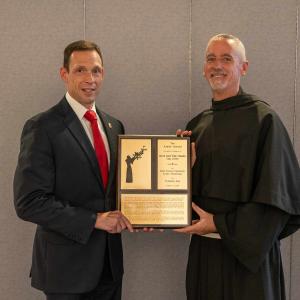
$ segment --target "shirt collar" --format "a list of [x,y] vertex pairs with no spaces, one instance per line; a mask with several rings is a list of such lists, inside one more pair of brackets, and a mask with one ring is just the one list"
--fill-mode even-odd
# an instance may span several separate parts
[[[77,101],[67,92],[65,96],[67,100],[71,107],[74,111],[80,120],[83,119],[84,115],[88,109],[81,104]],[[96,109],[95,107],[95,103],[93,103],[91,110],[93,110],[96,114],[97,115]]]

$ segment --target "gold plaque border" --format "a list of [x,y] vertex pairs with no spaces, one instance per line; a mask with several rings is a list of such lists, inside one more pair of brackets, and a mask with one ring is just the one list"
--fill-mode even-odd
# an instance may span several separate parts
[[[180,194],[186,194],[188,201],[187,209],[188,221],[187,223],[169,224],[131,224],[136,228],[148,227],[159,228],[178,228],[186,226],[191,224],[191,173],[190,146],[190,137],[178,137],[174,135],[118,135],[118,153],[117,184],[117,206],[120,211],[122,211],[121,202],[121,194],[146,194],[144,195],[154,194],[160,195],[167,194],[173,195]],[[171,189],[157,190],[157,141],[158,139],[171,140],[176,140],[181,139],[187,141],[187,173],[187,189],[181,190],[177,189],[173,190]],[[121,151],[125,151],[121,147],[121,139],[150,139],[151,141],[151,189],[121,189],[121,168],[120,166],[122,154]]]

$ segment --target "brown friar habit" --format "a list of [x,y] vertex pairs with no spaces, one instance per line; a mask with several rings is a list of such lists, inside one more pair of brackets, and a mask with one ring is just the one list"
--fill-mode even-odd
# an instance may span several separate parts
[[215,239],[193,235],[190,246],[186,283],[188,300],[285,300],[284,280],[280,250],[280,240],[296,231],[300,224],[300,178],[299,165],[286,129],[277,115],[268,104],[260,100],[255,96],[245,93],[240,89],[238,95],[221,101],[213,101],[210,109],[203,112],[190,121],[187,126],[187,130],[192,130],[192,141],[196,142],[197,157],[193,170],[193,201],[203,209],[213,214],[215,223],[221,239]]

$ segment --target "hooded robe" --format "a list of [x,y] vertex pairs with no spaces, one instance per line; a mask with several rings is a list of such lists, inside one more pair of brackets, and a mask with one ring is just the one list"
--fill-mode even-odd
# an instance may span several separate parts
[[192,131],[191,141],[196,143],[197,156],[192,172],[192,181],[193,201],[204,210],[213,214],[216,227],[222,239],[214,239],[197,235],[192,236],[190,247],[186,281],[187,300],[285,300],[284,280],[280,250],[280,240],[296,231],[300,225],[300,178],[299,165],[287,132],[279,117],[269,105],[255,96],[245,93],[240,89],[238,95],[221,101],[213,101],[210,109],[203,112],[189,122],[186,129]]

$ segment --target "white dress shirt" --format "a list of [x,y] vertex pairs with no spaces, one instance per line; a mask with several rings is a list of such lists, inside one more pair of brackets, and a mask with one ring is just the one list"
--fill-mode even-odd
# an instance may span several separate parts
[[[94,141],[91,127],[90,122],[86,119],[84,117],[85,114],[88,109],[86,108],[81,104],[73,98],[72,98],[68,92],[66,94],[66,98],[68,102],[80,121],[92,145],[94,148]],[[102,122],[96,111],[95,104],[94,102],[93,105],[91,109],[92,110],[96,113],[98,124],[99,129],[104,143],[107,154],[108,162],[108,167],[110,163],[110,153],[108,141],[104,129]]]

